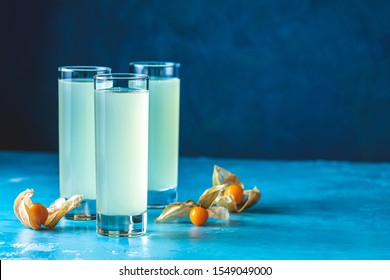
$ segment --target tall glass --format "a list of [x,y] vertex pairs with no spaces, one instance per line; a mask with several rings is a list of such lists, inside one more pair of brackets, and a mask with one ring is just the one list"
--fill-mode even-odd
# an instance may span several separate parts
[[130,72],[149,75],[150,106],[149,113],[149,153],[148,186],[148,206],[151,208],[163,208],[168,204],[177,201],[178,164],[179,144],[179,122],[180,88],[179,69],[181,64],[170,62],[162,62],[145,61],[141,62],[132,62],[129,64]]
[[146,234],[147,222],[148,139],[148,124],[149,102],[148,79],[147,75],[115,73],[95,76],[95,105],[96,155],[97,227],[98,234],[109,236],[123,236],[128,237]]
[[107,67],[87,66],[64,66],[58,68],[59,74],[58,80],[59,114],[59,158],[60,196],[66,198],[76,194],[83,195],[84,199],[81,206],[76,208],[64,216],[68,219],[79,220],[92,220],[96,218],[95,163],[95,143],[94,120],[94,83],[93,76],[99,74],[110,73],[111,69]]

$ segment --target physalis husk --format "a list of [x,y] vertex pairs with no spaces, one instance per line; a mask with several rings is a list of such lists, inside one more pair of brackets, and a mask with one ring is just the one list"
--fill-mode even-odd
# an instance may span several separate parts
[[[244,185],[236,175],[225,169],[216,165],[215,164],[212,176],[212,187],[205,190],[196,204],[193,200],[188,200],[184,202],[178,202],[172,203],[167,206],[156,220],[156,222],[169,222],[178,219],[188,217],[192,209],[193,208],[199,206],[206,209],[210,218],[217,218],[227,220],[230,218],[229,212],[241,212],[245,209],[255,205],[259,200],[261,196],[261,192],[256,186],[251,190],[245,190]],[[242,192],[244,197],[238,205],[231,194],[224,192],[232,185],[237,185],[242,188]]]
[[35,230],[39,229],[42,225],[50,229],[54,228],[61,218],[67,213],[76,207],[80,205],[83,199],[83,195],[75,195],[71,197],[67,200],[63,198],[59,198],[50,205],[49,208],[45,208],[42,204],[33,203],[31,198],[34,193],[34,189],[27,189],[18,195],[14,202],[14,212],[16,216],[21,222],[22,224]]
[[[188,200],[184,202],[175,202],[167,205],[159,217],[156,218],[155,222],[170,222],[179,219],[188,217],[191,211],[194,207],[201,206],[196,204],[193,200]],[[229,220],[229,214],[226,208],[222,207],[218,207],[214,206],[215,207],[204,208],[207,210],[209,218],[217,218],[225,220]]]
[[[245,190],[244,185],[238,176],[227,170],[215,164],[212,177],[212,181],[213,187],[206,191],[211,192],[213,188],[220,189],[221,184],[224,186],[217,197],[214,202],[217,206],[227,207],[231,212],[241,212],[246,209],[254,205],[259,201],[261,197],[261,193],[259,189],[255,186],[252,190]],[[236,204],[234,197],[229,194],[224,194],[225,190],[232,185],[236,185],[241,186],[243,190],[244,198],[240,204]]]

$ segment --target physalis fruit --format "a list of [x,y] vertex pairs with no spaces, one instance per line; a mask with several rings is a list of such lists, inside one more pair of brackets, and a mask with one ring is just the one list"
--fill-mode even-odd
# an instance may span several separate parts
[[196,225],[202,225],[206,223],[209,218],[217,218],[227,220],[230,218],[229,212],[235,212],[239,213],[248,208],[256,204],[259,200],[261,196],[261,192],[256,186],[251,190],[245,190],[244,185],[236,175],[227,170],[215,165],[212,177],[212,187],[205,190],[196,204],[193,200],[188,200],[184,202],[178,202],[172,203],[167,206],[156,220],[156,222],[169,222],[177,219],[184,218],[189,216],[192,223]]
[[83,195],[75,195],[67,200],[60,198],[55,201],[47,208],[43,205],[39,203],[33,203],[31,199],[34,193],[34,189],[27,189],[18,195],[14,202],[14,212],[16,216],[21,222],[22,224],[35,230],[40,229],[42,225],[50,229],[54,228],[61,218],[67,213],[76,207],[80,205],[83,199]]

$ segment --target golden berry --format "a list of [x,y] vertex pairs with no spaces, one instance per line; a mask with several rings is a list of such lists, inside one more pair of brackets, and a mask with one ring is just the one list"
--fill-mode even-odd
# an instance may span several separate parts
[[190,212],[190,218],[191,222],[195,225],[200,226],[204,225],[207,221],[209,216],[207,211],[205,208],[198,206],[196,206],[192,208]]
[[48,217],[48,212],[47,208],[43,205],[39,203],[35,203],[29,208],[28,213],[29,217],[34,229],[36,229],[40,227],[40,225],[44,224]]
[[234,184],[231,185],[230,184],[224,192],[224,195],[230,195],[233,197],[236,204],[237,205],[241,204],[244,199],[244,192],[243,188],[240,185]]

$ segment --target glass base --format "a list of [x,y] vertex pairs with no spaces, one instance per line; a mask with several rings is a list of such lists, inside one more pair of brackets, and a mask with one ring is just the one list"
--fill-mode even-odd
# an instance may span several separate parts
[[97,232],[101,235],[113,237],[134,237],[143,235],[146,233],[147,225],[147,211],[139,215],[128,216],[124,215],[118,215],[116,216],[100,214],[97,215]]
[[65,216],[66,219],[73,220],[83,221],[94,220],[96,219],[96,200],[84,200],[81,202],[81,206],[77,207],[75,207],[72,211],[68,212]]
[[148,193],[148,208],[162,208],[166,207],[169,203],[177,202],[177,187],[173,187],[175,188],[170,188],[159,191],[153,191],[149,190]]

